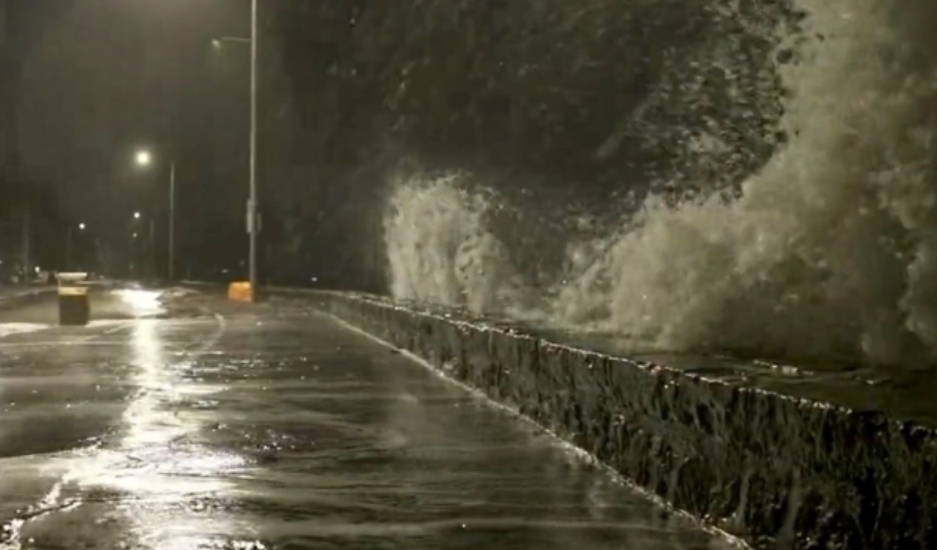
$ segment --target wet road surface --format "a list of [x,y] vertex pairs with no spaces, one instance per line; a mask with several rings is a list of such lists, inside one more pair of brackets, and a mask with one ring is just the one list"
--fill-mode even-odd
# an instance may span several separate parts
[[387,549],[695,549],[728,547],[726,542],[702,532],[679,516],[671,515],[582,461],[543,434],[439,378],[420,365],[319,313],[267,306],[240,306],[203,296],[179,297],[164,314],[155,293],[140,290],[98,294],[93,303],[96,319],[88,328],[55,328],[53,299],[0,314],[0,549]]

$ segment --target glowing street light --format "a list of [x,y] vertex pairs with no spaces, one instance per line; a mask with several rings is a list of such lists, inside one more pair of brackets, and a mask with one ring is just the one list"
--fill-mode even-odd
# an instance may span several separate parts
[[233,43],[250,44],[252,40],[249,38],[226,36],[212,39],[212,46],[217,49],[222,47],[226,43]]
[[[168,277],[170,281],[174,279],[175,253],[175,213],[176,199],[175,195],[176,177],[176,163],[172,159],[169,164],[169,213],[168,236]],[[136,153],[135,160],[137,165],[144,168],[148,168],[153,162],[152,154],[147,150],[143,149]],[[135,221],[140,219],[140,213],[136,212],[134,216]],[[152,219],[151,221],[151,234],[152,232]]]
[[[65,261],[65,266],[67,270],[72,267],[73,230],[74,227],[71,223],[66,226]],[[86,225],[83,221],[76,224],[79,231],[82,232],[86,229]]]
[[136,153],[135,157],[135,161],[138,166],[146,167],[150,165],[152,161],[152,157],[150,152],[145,150],[141,150]]

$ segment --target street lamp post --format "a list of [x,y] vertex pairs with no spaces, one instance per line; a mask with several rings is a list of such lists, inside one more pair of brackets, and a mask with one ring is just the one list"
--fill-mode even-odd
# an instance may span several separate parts
[[[71,256],[72,258],[73,239],[72,226],[70,223],[67,228],[66,239],[65,270],[70,270],[72,267]],[[77,225],[78,229],[83,232],[86,228],[86,224],[82,222]]]
[[252,297],[256,297],[258,280],[257,259],[258,246],[257,237],[259,232],[257,176],[257,126],[258,104],[258,43],[259,39],[258,18],[258,0],[251,0],[251,31],[249,39],[234,37],[223,37],[213,40],[213,45],[217,48],[224,42],[250,43],[250,146],[249,157],[249,195],[247,207],[247,229],[249,236],[249,279],[251,287]]
[[[167,272],[169,281],[174,280],[175,248],[175,214],[176,194],[175,190],[176,186],[176,164],[174,160],[170,162],[169,195],[169,210],[168,233],[168,267]],[[152,162],[152,156],[148,151],[142,150],[136,154],[136,163],[142,167],[148,167]],[[140,213],[135,211],[134,218],[140,219]],[[151,226],[151,240],[155,237]]]
[[171,283],[174,279],[175,251],[175,211],[176,199],[175,195],[176,179],[176,166],[174,160],[170,165],[169,214],[168,241],[168,279]]
[[[142,215],[140,211],[134,211],[133,216],[131,242],[131,255],[132,259],[131,264],[131,276],[135,278],[141,274],[140,266],[144,263],[145,256],[139,235],[141,225]],[[140,157],[138,154],[138,163]],[[152,249],[150,252],[152,257]]]
[[257,166],[256,159],[257,126],[258,44],[258,0],[252,0],[251,9],[251,90],[250,155],[250,186],[248,211],[249,227],[249,279],[251,287],[251,298],[256,300],[257,290],[257,209],[258,209],[256,177]]

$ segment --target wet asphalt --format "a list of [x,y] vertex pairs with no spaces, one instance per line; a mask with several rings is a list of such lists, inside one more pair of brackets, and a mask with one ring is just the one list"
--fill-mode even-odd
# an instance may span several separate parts
[[169,298],[146,290],[98,291],[93,298],[94,321],[88,327],[57,327],[54,297],[0,312],[0,549],[486,549],[696,549],[729,547],[726,541],[705,533],[683,517],[668,513],[601,470],[595,469],[550,437],[439,377],[423,366],[301,304],[239,305],[199,293]]

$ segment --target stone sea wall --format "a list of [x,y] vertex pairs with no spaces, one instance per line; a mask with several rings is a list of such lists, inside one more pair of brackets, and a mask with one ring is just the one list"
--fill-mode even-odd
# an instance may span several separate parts
[[297,295],[350,324],[428,361],[445,375],[479,389],[495,401],[512,407],[668,502],[761,548],[937,548],[937,437],[929,426],[891,419],[882,412],[857,410],[689,373],[681,369],[599,353],[534,336],[534,332],[471,318],[455,312],[429,311],[362,294],[278,290],[282,294]]

